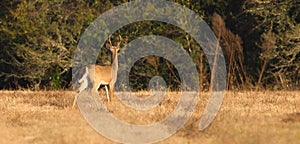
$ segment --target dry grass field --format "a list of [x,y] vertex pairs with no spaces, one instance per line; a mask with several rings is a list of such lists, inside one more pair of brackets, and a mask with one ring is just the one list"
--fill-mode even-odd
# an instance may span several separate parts
[[[246,91],[244,92],[227,92],[220,110],[217,116],[211,125],[203,131],[198,130],[199,120],[209,97],[208,93],[202,93],[194,113],[189,121],[175,134],[169,138],[158,143],[164,144],[169,143],[191,144],[206,143],[241,143],[245,144],[260,143],[280,143],[285,144],[300,143],[300,91],[274,91],[254,92]],[[72,108],[73,93],[69,91],[41,91],[37,92],[29,91],[0,91],[0,144],[7,144],[78,144],[84,143],[87,144],[109,144],[114,142],[102,136],[89,126],[80,112],[78,108]],[[136,111],[126,107],[114,98],[111,103],[103,102],[113,114],[120,119],[129,123],[136,124],[148,124],[159,121],[169,114],[176,105],[178,100],[178,93],[174,92],[169,92],[159,106],[152,110],[146,111]],[[144,95],[148,92],[142,92],[135,95]],[[105,99],[105,93],[101,90],[101,94]]]

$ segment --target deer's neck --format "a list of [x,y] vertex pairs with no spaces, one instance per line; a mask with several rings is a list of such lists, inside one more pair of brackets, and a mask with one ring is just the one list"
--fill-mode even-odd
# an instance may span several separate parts
[[112,56],[112,78],[114,82],[115,82],[117,78],[118,64],[118,58],[117,53],[113,53]]
[[113,54],[112,59],[112,68],[116,70],[118,69],[118,58],[117,54]]

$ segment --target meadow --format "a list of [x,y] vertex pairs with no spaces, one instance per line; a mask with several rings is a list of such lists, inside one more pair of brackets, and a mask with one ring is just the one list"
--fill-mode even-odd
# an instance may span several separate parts
[[[245,144],[274,143],[286,143],[293,144],[300,143],[300,91],[262,91],[258,92],[250,91],[227,91],[220,110],[216,117],[209,127],[203,131],[198,130],[199,121],[208,100],[209,93],[204,92],[199,96],[196,108],[192,116],[189,120],[177,133],[166,139],[157,143],[162,144],[176,143],[185,144],[196,144],[241,143]],[[8,91],[4,90],[0,92],[0,143],[5,144],[68,144],[70,143],[77,144],[85,143],[90,144],[111,144],[116,142],[110,140],[99,134],[88,124],[78,108],[71,108],[74,93],[70,91]],[[114,97],[110,103],[103,102],[111,113],[118,118],[132,124],[150,124],[161,120],[172,112],[178,101],[179,97],[179,92],[168,92],[164,99],[158,106],[151,110],[145,111],[139,111],[129,108],[124,105]],[[137,92],[136,95],[142,97],[148,94],[148,92]],[[105,92],[100,90],[100,94],[105,99]]]

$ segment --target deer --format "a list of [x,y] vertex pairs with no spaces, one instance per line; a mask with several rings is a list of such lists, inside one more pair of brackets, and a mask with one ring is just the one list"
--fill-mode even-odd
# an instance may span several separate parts
[[[119,34],[120,42],[118,42],[116,46],[113,46],[110,38],[108,39],[109,43],[106,43],[106,48],[110,50],[112,55],[111,56],[111,65],[105,66],[94,64],[86,66],[84,70],[84,74],[82,76],[78,81],[80,85],[78,92],[80,93],[87,88],[88,88],[89,83],[89,79],[92,85],[91,92],[95,91],[97,93],[100,86],[104,85],[108,102],[109,102],[111,97],[113,96],[114,90],[114,85],[117,79],[118,63],[118,54],[122,40],[122,38]],[[77,100],[77,99],[79,95],[77,94],[74,99],[73,103],[73,107],[75,107]],[[109,94],[108,91],[108,87],[106,86],[109,86]]]

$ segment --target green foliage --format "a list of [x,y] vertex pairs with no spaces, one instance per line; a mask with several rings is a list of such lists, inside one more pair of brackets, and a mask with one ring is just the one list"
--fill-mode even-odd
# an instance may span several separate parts
[[[98,16],[115,6],[128,2],[128,0],[105,1],[91,0],[55,0],[51,1],[43,0],[35,0],[27,1],[15,0],[11,1],[3,0],[0,5],[0,88],[16,88],[20,87],[57,89],[66,87],[70,81],[70,72],[73,60],[72,58],[80,37],[87,26]],[[170,0],[191,9],[209,23],[212,23],[212,13],[218,12],[224,21],[224,26],[232,36],[241,37],[238,41],[241,47],[231,47],[240,50],[237,56],[233,54],[232,58],[237,60],[231,69],[230,74],[235,76],[231,87],[244,83],[249,80],[254,86],[260,80],[262,86],[269,87],[280,84],[282,88],[293,87],[300,87],[300,40],[299,36],[300,30],[299,2],[292,0],[284,0],[276,1],[264,0],[260,1],[248,0],[237,1],[205,0]],[[210,78],[210,71],[205,57],[202,50],[193,38],[181,29],[170,24],[154,21],[141,21],[126,26],[119,30],[111,36],[113,44],[119,41],[117,35],[121,35],[126,40],[122,42],[121,46],[138,37],[149,35],[158,35],[165,36],[181,44],[186,51],[190,55],[201,74],[203,85],[208,89]],[[172,89],[178,89],[180,81],[177,71],[171,63],[162,58],[149,56],[138,60],[130,71],[130,83],[133,89],[145,89],[152,76],[160,75],[165,79],[168,87]],[[275,47],[267,51],[260,47],[269,42],[265,36],[271,30],[276,38]],[[103,49],[99,54],[97,63],[104,65],[110,64],[110,53]],[[231,46],[237,42],[230,39],[225,42]],[[241,77],[239,67],[245,72]],[[227,66],[234,62],[227,59]],[[220,39],[229,39],[226,36]],[[130,16],[125,18],[130,19]]]
[[[270,74],[265,78],[265,83],[270,83],[270,81],[277,81],[277,83],[281,83],[282,88],[295,87],[297,82],[299,80],[300,58],[300,27],[299,20],[296,19],[300,16],[299,13],[300,9],[299,8],[300,4],[296,1],[292,0],[270,1],[266,0],[260,2],[251,0],[246,1],[244,6],[244,10],[247,14],[251,14],[255,19],[260,24],[253,28],[254,31],[260,31],[263,33],[260,37],[264,38],[266,33],[271,30],[274,34],[276,41],[275,48],[268,50],[268,55],[267,57],[264,49],[261,54],[261,60],[265,60],[268,57],[269,62],[269,66],[266,72]],[[269,38],[270,40],[273,38]]]
[[49,71],[47,75],[49,78],[47,83],[49,83],[50,88],[54,89],[58,89],[62,88],[63,80],[63,78],[61,74],[60,75],[60,71],[59,68],[55,68],[55,69],[52,70],[54,71]]
[[2,24],[0,28],[1,34],[1,45],[6,46],[0,50],[2,54],[0,63],[4,66],[1,74],[6,76],[24,80],[28,82],[30,87],[39,83],[44,80],[50,79],[52,75],[47,75],[47,71],[56,71],[57,75],[62,74],[70,70],[72,59],[72,54],[76,46],[81,33],[85,28],[93,19],[95,17],[92,11],[86,8],[86,4],[79,1],[57,1],[36,0],[34,1],[22,1],[17,5],[16,9],[9,9],[9,15],[0,21]]

